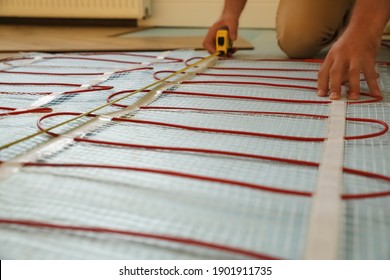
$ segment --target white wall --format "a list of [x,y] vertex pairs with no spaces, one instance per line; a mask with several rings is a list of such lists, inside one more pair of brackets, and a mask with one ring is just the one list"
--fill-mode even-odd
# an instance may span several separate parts
[[[139,21],[139,25],[152,26],[164,26],[209,27],[219,16],[222,10],[224,0],[152,0],[152,17],[148,19]],[[274,28],[275,24],[275,15],[278,3],[278,0],[248,0],[246,7],[241,17],[240,26],[243,27],[251,27]]]

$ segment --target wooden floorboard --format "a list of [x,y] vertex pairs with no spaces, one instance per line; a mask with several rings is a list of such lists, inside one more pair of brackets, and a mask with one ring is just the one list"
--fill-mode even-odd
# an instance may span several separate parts
[[[152,51],[163,50],[184,49],[188,48],[193,49],[202,49],[203,36],[151,37],[122,36],[120,35],[142,30],[145,27],[75,27],[47,26],[13,25],[0,25],[1,47],[1,52],[67,52],[90,51]],[[235,47],[239,49],[253,49],[252,45],[243,38],[239,38],[235,43]]]

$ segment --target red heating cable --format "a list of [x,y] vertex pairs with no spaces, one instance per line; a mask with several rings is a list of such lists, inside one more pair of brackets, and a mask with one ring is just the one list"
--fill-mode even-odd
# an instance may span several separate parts
[[180,63],[184,61],[183,59],[171,57],[168,56],[160,58],[161,56],[150,55],[144,54],[135,53],[117,52],[86,52],[82,53],[77,53],[82,56],[99,55],[109,55],[120,56],[135,57],[150,58],[163,60],[167,60],[168,61],[156,62],[159,63]]
[[[329,104],[333,102],[330,100],[311,100],[291,99],[281,98],[261,97],[255,96],[237,95],[233,95],[221,93],[205,93],[201,92],[169,90],[165,90],[160,94],[169,95],[183,95],[201,97],[209,97],[225,99],[232,99],[253,100],[260,101],[283,102],[288,103],[311,104]],[[368,103],[380,102],[383,98],[382,96],[378,97],[373,97],[367,93],[361,93],[362,96],[370,96],[371,99],[355,101],[349,101],[345,102],[349,105],[352,105]],[[107,100],[108,104],[112,98],[118,95],[134,92],[136,90],[127,90],[123,91],[117,92],[108,97]],[[129,105],[120,104],[116,103],[112,105],[115,106],[125,108]],[[141,92],[146,94],[150,90],[145,90]]]
[[207,242],[199,240],[168,235],[156,234],[134,231],[118,229],[86,226],[75,226],[55,223],[51,223],[28,220],[8,219],[0,218],[0,224],[9,224],[23,226],[27,227],[44,228],[69,231],[77,231],[99,233],[114,234],[127,236],[138,237],[176,243],[204,248],[214,250],[223,251],[228,253],[235,254],[257,259],[272,260],[281,259],[276,257],[256,252],[220,244],[216,243]]
[[[221,133],[225,134],[242,135],[256,137],[263,137],[286,140],[316,142],[322,142],[327,139],[324,137],[309,137],[285,135],[273,134],[258,132],[212,128],[192,126],[163,122],[145,120],[121,118],[112,118],[113,121],[144,124],[188,130],[204,132]],[[252,114],[261,115],[290,116],[308,118],[313,118],[324,119],[329,116],[311,114],[289,113],[254,111],[244,111],[201,109],[195,107],[196,111],[218,112],[229,113],[233,113]],[[360,118],[346,118],[347,121],[350,121],[364,123],[373,123],[381,125],[383,128],[379,132],[344,137],[345,140],[353,140],[364,139],[381,136],[387,133],[389,129],[389,127],[386,122],[380,120]],[[63,116],[67,115],[76,116],[82,113],[70,112],[57,112],[59,113],[54,113],[43,116],[38,122],[38,128],[43,129],[41,124],[44,119],[50,118],[56,116]],[[192,108],[184,108],[184,110],[195,110]],[[183,108],[179,107],[175,109],[183,110]],[[94,117],[97,115],[91,114],[90,117]],[[162,107],[156,107],[160,109]]]
[[18,110],[17,108],[4,107],[0,107],[0,110],[5,110],[10,111],[5,113],[0,113],[0,117],[5,116],[16,115],[32,113],[51,113],[53,110],[51,108],[41,107],[37,108],[29,109]]
[[[60,76],[89,76],[102,75],[105,73],[103,72],[82,72],[78,73],[74,72],[63,72],[59,73],[53,72],[40,72],[22,71],[18,71],[0,70],[0,73],[10,74],[15,75],[13,74],[33,75],[39,75]],[[150,67],[139,67],[141,68],[127,69],[121,70],[114,72],[115,74],[136,71],[150,70],[154,68]]]
[[[127,64],[141,64],[144,62],[137,62],[124,60],[120,60],[100,58],[86,57],[94,55],[96,56],[101,55],[111,55],[116,54],[114,55],[128,56],[148,58],[153,58],[157,60],[158,56],[146,55],[127,53],[117,53],[110,52],[106,53],[84,53],[84,55],[80,54],[79,56],[65,56],[61,55],[51,56],[45,56],[40,59],[49,60],[62,59],[79,60],[84,60],[104,62],[109,62]],[[7,58],[2,61],[8,62],[22,60],[32,60],[36,57],[10,57],[12,58]],[[183,59],[174,58],[170,57],[165,57],[162,59],[170,61],[165,63],[179,62],[183,62]]]
[[[302,81],[317,82],[317,79],[313,78],[292,77],[279,76],[271,75],[259,75],[239,74],[230,74],[210,73],[202,73],[192,72],[197,76],[201,76],[222,77],[233,77],[246,78],[267,79],[278,79],[287,80]],[[153,77],[157,80],[161,80],[158,76],[158,75],[163,73],[167,73],[171,74],[176,72],[175,71],[169,70],[162,70],[154,72]],[[189,72],[182,72],[182,74],[191,73]]]
[[[39,87],[43,86],[74,87],[81,87],[82,85],[83,84],[63,83],[47,83],[31,82],[27,83],[21,82],[0,82],[0,85],[17,86],[35,86]],[[113,86],[92,85],[87,88],[81,90],[67,91],[62,94],[70,94],[86,92],[97,91],[110,90],[114,88]],[[44,94],[48,95],[52,93],[50,92],[29,92],[25,94]],[[4,92],[3,92],[0,94],[8,94]],[[13,93],[11,92],[11,94],[15,94]]]
[[[298,160],[279,158],[259,155],[234,152],[219,150],[203,149],[180,147],[154,146],[150,145],[143,145],[126,143],[105,141],[81,138],[73,138],[77,142],[85,142],[95,144],[99,144],[124,147],[133,148],[148,149],[161,150],[176,151],[198,153],[223,155],[227,156],[240,157],[273,161],[304,166],[318,167],[319,163]],[[388,181],[390,182],[390,176],[386,176],[379,174],[356,170],[344,167],[344,172],[366,177]],[[282,189],[265,186],[257,186],[255,189],[293,195],[302,195],[303,192],[293,193],[289,190]],[[358,194],[353,197],[349,199],[374,197],[387,196],[390,192],[377,192],[375,193],[370,193]],[[186,174],[180,173],[169,171],[159,170],[160,174],[176,176],[186,176],[195,180],[198,175]],[[245,187],[250,187],[247,183],[216,178],[212,178],[217,180],[221,183],[233,184]],[[43,130],[41,123],[44,119],[54,116],[63,115],[63,113],[54,113],[43,117],[39,120],[38,125],[39,129]],[[201,176],[196,179],[211,181],[210,177]],[[129,121],[128,119],[114,118],[113,121]],[[59,135],[53,132],[47,132],[47,134],[55,137]],[[66,115],[76,115],[79,113],[68,113]],[[348,199],[350,195],[344,195],[343,198]],[[91,114],[90,117],[97,116]],[[106,167],[110,169],[115,167]]]

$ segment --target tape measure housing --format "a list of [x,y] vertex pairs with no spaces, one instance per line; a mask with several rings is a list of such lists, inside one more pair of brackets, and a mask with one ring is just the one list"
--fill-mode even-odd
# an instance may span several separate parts
[[229,50],[232,48],[232,43],[229,37],[229,35],[228,30],[224,29],[221,29],[217,31],[216,36],[216,52],[222,53],[224,55],[228,55]]

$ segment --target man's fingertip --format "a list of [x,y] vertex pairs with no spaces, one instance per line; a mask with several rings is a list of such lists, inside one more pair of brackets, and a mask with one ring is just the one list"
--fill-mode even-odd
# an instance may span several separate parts
[[359,98],[359,94],[356,92],[350,92],[348,95],[348,99],[353,100],[358,100]]
[[336,92],[331,92],[329,98],[332,100],[338,100],[340,97],[340,95]]
[[318,90],[317,94],[319,97],[323,97],[326,96],[326,92],[324,90],[320,89],[321,90]]

